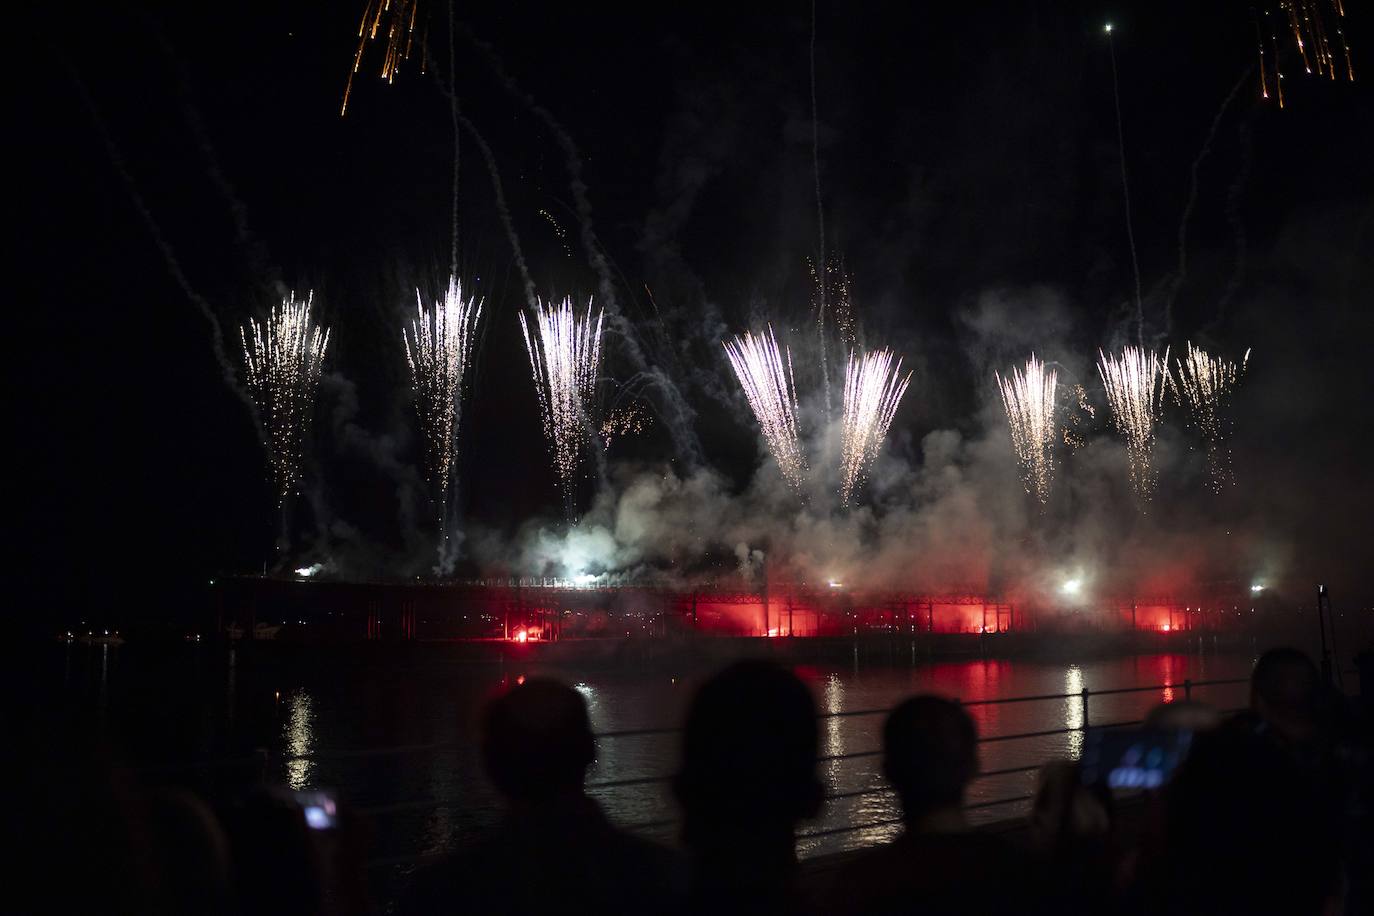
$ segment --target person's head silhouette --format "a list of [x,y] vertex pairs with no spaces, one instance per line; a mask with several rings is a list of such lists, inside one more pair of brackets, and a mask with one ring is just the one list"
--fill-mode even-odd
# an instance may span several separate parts
[[904,702],[892,711],[884,726],[884,773],[901,799],[908,826],[916,826],[930,815],[940,812],[959,813],[966,787],[978,771],[977,735],[974,723],[957,702],[933,696],[918,696]]
[[1297,742],[1306,742],[1315,736],[1319,727],[1319,717],[1323,688],[1321,677],[1315,664],[1305,654],[1294,648],[1275,648],[1265,652],[1257,662],[1251,677],[1251,705],[1253,712],[1284,738]]
[[815,703],[809,691],[794,674],[771,662],[745,661],[733,664],[702,686],[691,704],[684,730],[682,767],[675,780],[675,790],[685,814],[685,842],[699,851],[703,846],[742,835],[785,837],[789,852],[796,822],[817,813],[825,792],[815,773],[818,738]]
[[533,678],[489,701],[484,711],[482,726],[482,750],[488,776],[499,791],[513,802],[535,802],[582,793],[586,771],[595,758],[595,746],[585,702],[577,691],[551,679]]

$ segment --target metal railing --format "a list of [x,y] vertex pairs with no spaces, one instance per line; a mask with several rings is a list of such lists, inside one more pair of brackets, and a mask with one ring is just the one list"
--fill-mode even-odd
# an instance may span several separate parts
[[[1182,690],[1183,699],[1191,699],[1194,689],[1248,684],[1248,679],[1181,680],[1181,682],[1096,690],[1085,687],[1078,691],[962,701],[965,707],[992,706],[1044,702],[1078,701],[1078,723],[1052,729],[979,736],[980,745],[1085,733],[1092,726],[1091,700],[1096,697]],[[438,753],[470,746],[468,742],[444,741],[428,743],[276,755],[263,749],[251,755],[196,762],[156,770],[162,772],[243,767],[255,767],[264,772],[274,764],[284,766],[292,763],[362,759]],[[427,797],[357,807],[358,814],[373,818],[461,807],[470,800],[460,797]],[[798,838],[804,840],[893,826],[902,822],[900,817],[890,817],[800,832]],[[666,784],[673,778],[671,773],[592,781],[585,786],[591,792]],[[605,731],[595,734],[598,741],[668,736],[682,732],[680,727],[646,727]],[[841,791],[832,787],[824,798],[829,802],[892,792],[886,784]],[[981,780],[1034,772],[1050,760],[1045,758],[1031,764],[981,771],[974,779]],[[1032,794],[1027,793],[969,803],[966,810],[982,810],[1004,807],[1031,800]],[[821,713],[818,720],[842,719],[886,715],[891,707]],[[833,763],[879,756],[881,748],[818,756],[817,763]],[[374,859],[368,865],[375,868],[409,864],[423,858],[421,852]],[[651,831],[675,825],[680,819],[671,817],[627,825],[625,829],[638,832]],[[1098,728],[1128,727],[1141,724],[1141,720],[1103,722]]]
[[[1093,697],[1160,692],[1182,688],[1184,699],[1191,699],[1193,689],[1248,684],[1248,678],[1195,681],[1185,678],[1182,682],[1092,691],[1088,686],[1077,692],[1044,694],[962,701],[964,707],[1075,700],[1080,702],[1081,724],[1052,729],[978,737],[979,744],[987,744],[1082,733],[1091,727],[1090,702]],[[462,798],[427,798],[359,808],[361,814],[374,817],[406,812],[454,807],[465,804]],[[672,779],[672,773],[588,782],[585,788],[591,792],[639,786],[665,784]],[[799,840],[859,831],[898,824],[902,818],[886,818],[878,820],[798,833]],[[598,740],[674,735],[682,732],[680,727],[648,727],[600,732],[595,735]],[[978,780],[1037,771],[1050,760],[1041,760],[1033,764],[981,771],[974,778]],[[883,785],[851,790],[827,792],[826,802],[891,792],[890,786]],[[1030,800],[1033,795],[1022,794],[967,804],[967,811],[1006,806]],[[385,748],[352,752],[354,756],[388,752],[402,753],[458,747],[454,742],[398,748]],[[882,748],[817,756],[817,763],[828,763],[879,756]],[[892,707],[822,713],[817,716],[821,720],[886,715]],[[675,817],[624,825],[624,829],[639,832],[675,825],[680,821]],[[1115,728],[1141,725],[1143,719],[1105,723],[1098,727]],[[281,762],[322,759],[319,753],[281,758]],[[371,864],[403,864],[407,857],[391,857]],[[334,752],[325,756],[332,758],[342,756]]]

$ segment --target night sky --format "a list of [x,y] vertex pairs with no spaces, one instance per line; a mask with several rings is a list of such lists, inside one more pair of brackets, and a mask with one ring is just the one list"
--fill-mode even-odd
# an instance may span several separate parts
[[[238,366],[237,327],[291,291],[310,291],[334,336],[305,487],[285,565],[331,558],[350,576],[424,573],[432,540],[399,330],[420,291],[429,301],[448,277],[454,140],[448,97],[448,6],[420,0],[431,64],[422,75],[417,51],[389,87],[375,79],[383,48],[369,45],[346,118],[338,113],[362,3],[113,5],[52,21],[35,39],[35,64],[20,69],[10,182],[18,197],[11,338],[18,574],[42,620],[138,605],[150,614],[180,614],[210,577],[276,564],[274,511],[251,419],[217,365],[202,301],[222,326],[228,358]],[[1337,600],[1367,599],[1371,512],[1368,453],[1374,192],[1374,31],[1366,3],[1347,3],[1355,83],[1306,77],[1281,33],[1287,109],[1259,100],[1251,3],[1149,3],[845,4],[820,0],[815,35],[820,174],[828,255],[844,258],[865,343],[894,345],[917,372],[888,443],[891,461],[920,466],[933,430],[991,440],[991,374],[1030,352],[1062,355],[1096,392],[1091,356],[1134,340],[1134,286],[1124,216],[1107,22],[1113,22],[1126,155],[1149,341],[1256,354],[1237,403],[1236,490],[1208,512],[1263,531],[1288,577],[1335,582]],[[815,381],[806,259],[817,255],[807,3],[703,5],[463,3],[456,3],[456,83],[462,111],[490,146],[531,275],[541,295],[599,293],[569,177],[569,150],[538,112],[546,110],[576,147],[596,238],[639,344],[696,412],[683,428],[702,452],[684,456],[663,418],[642,437],[613,445],[611,460],[686,475],[709,467],[727,490],[744,491],[766,463],[718,341],[770,320],[796,338],[799,383]],[[561,512],[515,315],[524,297],[481,150],[466,131],[460,147],[460,275],[488,300],[463,428],[459,496],[464,529],[473,540],[458,573],[485,569],[475,542],[514,540],[527,520]],[[1192,525],[1206,490],[1196,478],[1162,483],[1155,525]],[[608,338],[603,395],[636,371],[624,341]],[[1182,283],[1178,235],[1198,163]],[[1204,138],[1236,85],[1203,159]]]

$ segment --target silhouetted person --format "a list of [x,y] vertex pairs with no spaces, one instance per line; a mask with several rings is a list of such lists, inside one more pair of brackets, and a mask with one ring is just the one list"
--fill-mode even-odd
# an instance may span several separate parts
[[1135,911],[1142,913],[1285,915],[1322,914],[1338,898],[1340,861],[1337,823],[1319,781],[1273,741],[1251,729],[1227,726],[1196,738],[1189,756],[1164,792],[1164,828],[1162,843],[1142,870],[1143,883],[1132,896]]
[[1277,648],[1266,651],[1257,662],[1251,677],[1251,712],[1272,730],[1277,738],[1292,750],[1311,750],[1322,740],[1324,703],[1326,690],[1317,667],[1304,653],[1292,648]]
[[931,696],[919,696],[904,702],[889,715],[884,728],[884,773],[901,800],[906,830],[897,841],[861,855],[837,876],[830,911],[855,914],[920,913],[1024,913],[1033,907],[1026,858],[999,838],[971,830],[963,810],[965,790],[979,770],[976,725],[957,702]]
[[795,675],[768,661],[744,661],[732,665],[700,687],[691,705],[684,730],[682,767],[673,784],[684,813],[683,841],[693,862],[689,908],[693,912],[787,913],[797,911],[795,829],[799,821],[817,814],[825,792],[815,772],[818,741],[817,713],[811,693]]
[[584,700],[575,690],[550,679],[531,679],[488,702],[482,718],[482,749],[487,775],[508,804],[504,821],[473,845],[423,869],[401,906],[404,913],[468,912],[484,914],[597,914],[663,911],[672,895],[676,877],[671,857],[664,849],[615,829],[584,791],[585,773],[595,758],[595,745]]
[[150,816],[150,832],[157,851],[159,882],[171,911],[189,916],[212,916],[229,912],[230,892],[230,852],[228,839],[211,809],[197,797],[183,790],[164,790],[149,794],[147,806]]
[[266,916],[313,916],[322,912],[324,903],[323,870],[318,848],[301,808],[290,794],[277,790],[259,790],[250,795],[229,818],[232,890],[236,911],[244,915],[259,914]]
[[1029,818],[1033,840],[1048,869],[1043,885],[1048,900],[1053,901],[1045,908],[1056,913],[1101,913],[1110,906],[1116,865],[1113,830],[1113,804],[1105,785],[1084,785],[1079,764],[1059,760],[1041,768]]

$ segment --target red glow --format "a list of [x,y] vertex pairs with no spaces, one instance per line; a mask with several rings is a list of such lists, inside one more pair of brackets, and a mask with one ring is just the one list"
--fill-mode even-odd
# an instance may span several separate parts
[[528,632],[524,629],[520,629],[511,637],[513,641],[520,643],[526,643],[529,637]]
[[1168,632],[1171,630],[1171,626],[1168,623],[1160,625],[1160,630],[1164,632]]
[[519,675],[516,680],[517,686],[525,684],[525,675]]

